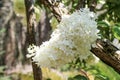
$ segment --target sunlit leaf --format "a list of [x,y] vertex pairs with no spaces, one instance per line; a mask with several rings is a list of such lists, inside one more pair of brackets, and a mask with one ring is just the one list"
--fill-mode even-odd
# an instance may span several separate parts
[[96,75],[94,80],[108,80],[110,79],[106,77],[101,75],[97,75],[97,77]]
[[115,26],[114,28],[113,26],[113,33],[116,38],[120,40],[120,27]]

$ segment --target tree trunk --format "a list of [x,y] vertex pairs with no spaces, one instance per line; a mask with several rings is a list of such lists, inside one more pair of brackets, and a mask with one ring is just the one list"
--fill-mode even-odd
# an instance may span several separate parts
[[20,59],[19,60],[19,61],[24,58],[22,57],[20,58],[20,56],[21,55],[23,56],[23,48],[25,41],[25,30],[21,22],[21,21],[20,17],[16,16],[16,14],[14,13],[12,0],[1,0],[0,3],[0,26],[1,24],[0,29],[0,33],[1,31],[0,38],[0,52],[3,52],[1,56],[0,57],[0,65],[8,65],[6,66],[10,68],[11,67],[15,64],[16,64],[16,62],[18,59],[19,57]]
[[6,51],[5,53],[6,49],[5,51],[5,45],[6,43],[4,39],[6,38],[6,33],[7,35],[6,31],[8,27],[7,28],[7,23],[8,25],[9,21],[11,18],[13,14],[12,4],[11,0],[1,0],[0,3],[0,33],[1,31],[0,36],[0,50],[1,54],[0,61],[0,65],[4,65],[6,63],[5,59],[5,55]]
[[37,29],[35,30],[39,30],[35,32],[40,35],[38,36],[40,37],[36,37],[40,39],[36,41],[37,43],[37,45],[39,45],[43,42],[49,39],[50,38],[51,30],[51,26],[49,20],[48,15],[46,11],[47,10],[42,10],[41,16],[42,16],[40,19],[39,24],[38,22]]
[[[28,45],[36,44],[35,37],[35,30],[34,30],[36,25],[35,20],[35,14],[34,7],[33,3],[34,5],[34,0],[24,0],[25,2],[26,11],[27,23],[27,40],[26,38]],[[42,73],[41,68],[37,66],[37,63],[36,65],[33,61],[32,64],[33,72],[34,80],[42,80]]]

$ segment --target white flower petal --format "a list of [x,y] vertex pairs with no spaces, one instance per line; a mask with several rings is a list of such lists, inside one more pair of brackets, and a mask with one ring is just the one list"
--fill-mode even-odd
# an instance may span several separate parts
[[[65,64],[72,61],[77,57],[79,57],[82,61],[82,59],[86,59],[90,54],[90,47],[91,43],[93,43],[96,39],[98,37],[97,34],[98,33],[97,24],[95,20],[96,18],[94,13],[89,11],[89,9],[85,9],[87,8],[77,11],[70,15],[64,16],[64,17],[60,23],[57,27],[58,28],[54,31],[53,32],[49,41],[44,42],[41,46],[34,49],[33,51],[37,51],[36,52],[34,58],[33,56],[33,61],[37,63],[38,65],[46,67],[57,67]],[[30,54],[32,51],[30,50],[28,50]]]

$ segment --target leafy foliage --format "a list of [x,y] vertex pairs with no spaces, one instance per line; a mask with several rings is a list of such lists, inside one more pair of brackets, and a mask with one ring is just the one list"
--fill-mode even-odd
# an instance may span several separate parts
[[74,76],[73,78],[69,77],[68,80],[88,80],[85,76],[79,75]]
[[4,73],[5,66],[0,66],[0,80],[11,80],[11,77],[9,76],[5,76]]
[[112,27],[114,28],[112,29],[113,33],[113,34],[115,37],[116,38],[120,40],[120,24],[118,24]]
[[[120,3],[120,0],[106,0],[105,4],[103,6],[100,10],[103,11],[101,10],[106,10],[106,12],[105,12],[98,17],[98,26],[100,27],[98,27],[100,30],[100,34],[102,38],[106,38],[112,41],[114,38],[120,39],[119,38],[119,33],[120,35],[119,31],[120,17],[119,13],[120,15],[120,5],[119,7]],[[101,1],[103,0],[98,0]]]
[[100,61],[100,62],[96,64],[93,66],[91,66],[91,68],[86,69],[91,72],[95,77],[96,80],[98,79],[99,80],[119,80],[120,78],[119,74],[115,72],[112,68]]

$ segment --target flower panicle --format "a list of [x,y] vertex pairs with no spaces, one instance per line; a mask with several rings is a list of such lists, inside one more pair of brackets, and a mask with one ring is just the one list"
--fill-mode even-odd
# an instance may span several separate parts
[[28,51],[32,57],[33,61],[37,63],[39,65],[45,67],[56,67],[61,66],[74,60],[75,60],[76,57],[80,58],[81,60],[85,59],[91,54],[89,50],[90,50],[91,47],[90,47],[93,42],[97,39],[98,35],[97,36],[98,31],[97,26],[97,22],[95,21],[96,17],[95,13],[91,12],[90,11],[88,8],[83,8],[85,9],[79,9],[81,10],[77,11],[70,15],[64,16],[63,17],[61,21],[57,26],[57,29],[53,31],[53,32],[49,41],[44,42],[40,47],[36,46],[33,46],[31,47],[35,49],[28,48]]

